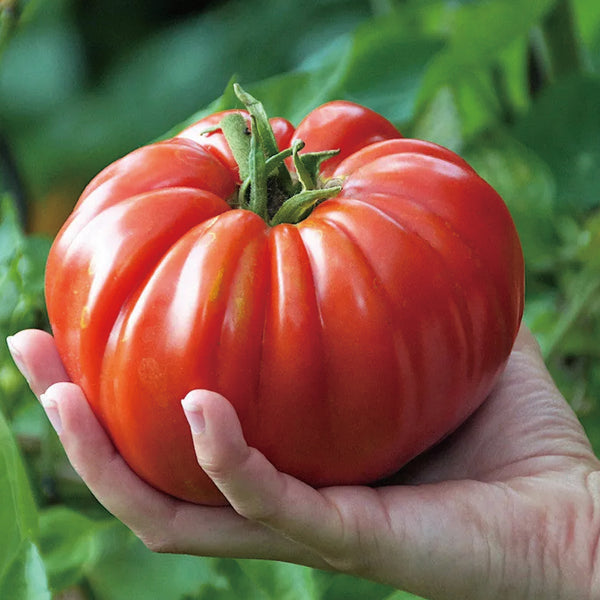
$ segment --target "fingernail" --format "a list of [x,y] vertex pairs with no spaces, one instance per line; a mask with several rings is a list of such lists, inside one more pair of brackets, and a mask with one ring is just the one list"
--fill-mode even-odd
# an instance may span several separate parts
[[25,367],[23,358],[20,350],[16,346],[14,342],[14,336],[10,336],[6,338],[7,346],[14,362],[17,367],[25,379],[29,382],[30,379],[28,371]]
[[62,434],[63,428],[62,421],[59,413],[57,404],[55,399],[46,395],[47,394],[42,394],[40,398],[40,402],[45,411],[48,418],[51,424],[58,435]]
[[191,429],[194,434],[200,434],[205,432],[205,421],[202,407],[192,398],[186,397],[181,402],[185,414]]

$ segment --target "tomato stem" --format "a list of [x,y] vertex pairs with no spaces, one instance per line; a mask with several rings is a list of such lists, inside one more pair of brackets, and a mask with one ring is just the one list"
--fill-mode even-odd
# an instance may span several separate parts
[[228,113],[220,122],[220,127],[229,145],[238,166],[240,178],[243,182],[249,175],[249,171],[250,137],[250,131],[247,127],[245,117],[240,113]]
[[[252,119],[252,126],[251,135],[256,136],[266,159],[274,156],[279,153],[277,142],[265,110],[261,102],[243,90],[239,84],[234,84],[233,87],[238,98],[246,108]],[[278,169],[278,177],[285,190],[291,193],[293,185],[292,179],[288,170],[282,162]]]
[[[252,135],[248,160],[249,172],[248,177],[250,182],[250,194],[249,209],[263,218],[267,217],[268,200],[267,195],[267,180],[265,155],[260,147],[258,135]],[[252,121],[254,130],[256,124],[253,116]]]
[[[229,145],[238,166],[241,182],[238,194],[238,203],[241,208],[253,211],[272,226],[282,223],[296,223],[306,218],[318,203],[337,194],[342,187],[323,187],[319,176],[320,164],[340,151],[336,150],[299,154],[305,144],[300,140],[296,140],[292,147],[279,151],[276,139],[263,105],[235,83],[234,91],[249,113],[252,127],[247,126],[247,117],[240,113],[230,113],[224,116],[219,125]],[[292,176],[284,161],[291,155],[295,171]]]

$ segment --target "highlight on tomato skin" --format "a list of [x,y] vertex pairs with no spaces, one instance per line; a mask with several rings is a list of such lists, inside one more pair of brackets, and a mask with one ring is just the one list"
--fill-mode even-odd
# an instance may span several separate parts
[[372,483],[390,475],[462,424],[484,401],[507,360],[523,314],[524,278],[523,254],[513,222],[503,200],[461,157],[433,143],[404,138],[390,122],[367,108],[344,101],[331,102],[311,111],[296,129],[282,118],[268,118],[259,102],[239,88],[243,109],[212,114],[173,138],[141,148],[111,164],[89,184],[52,246],[46,270],[46,300],[55,341],[71,379],[82,387],[94,411],[124,458],[139,475],[159,490],[192,502],[217,505],[227,502],[197,463],[180,400],[193,388],[220,391],[235,407],[248,443],[262,451],[275,466],[314,486]]

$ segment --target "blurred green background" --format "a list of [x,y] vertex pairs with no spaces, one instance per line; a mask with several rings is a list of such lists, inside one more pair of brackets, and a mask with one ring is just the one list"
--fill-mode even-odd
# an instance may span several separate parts
[[365,104],[387,116],[406,134],[446,145],[466,158],[502,194],[513,215],[525,250],[527,285],[526,321],[538,337],[551,372],[582,421],[598,454],[600,445],[600,3],[595,0],[329,0],[320,1],[264,0],[193,2],[186,0],[0,0],[0,334],[0,532],[0,598],[72,600],[334,599],[407,599],[413,596],[363,581],[275,563],[154,555],[98,505],[72,471],[41,410],[9,358],[3,337],[25,327],[47,327],[43,298],[43,271],[49,244],[87,182],[106,165],[136,147],[179,128],[207,110],[230,106],[231,94],[223,93],[233,76],[263,101],[269,111],[297,122],[309,110],[330,99],[345,98]]

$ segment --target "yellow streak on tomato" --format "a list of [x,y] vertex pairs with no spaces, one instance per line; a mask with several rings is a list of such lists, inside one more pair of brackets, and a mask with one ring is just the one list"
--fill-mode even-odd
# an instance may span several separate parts
[[246,318],[245,317],[247,312],[246,309],[246,302],[244,297],[242,296],[237,296],[234,300],[236,308],[236,314],[239,315],[240,319]]
[[209,293],[209,300],[214,303],[218,298],[220,294],[224,275],[224,268],[220,268],[216,275]]
[[90,311],[88,306],[85,306],[82,310],[80,320],[80,328],[83,329],[87,328],[90,322]]

